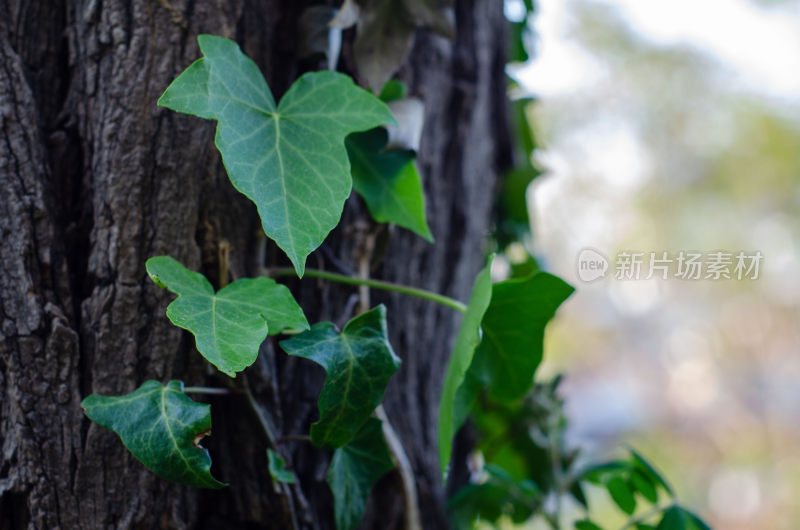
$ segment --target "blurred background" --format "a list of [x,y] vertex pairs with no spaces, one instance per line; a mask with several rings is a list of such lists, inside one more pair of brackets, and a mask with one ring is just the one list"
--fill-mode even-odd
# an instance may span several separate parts
[[[626,442],[640,450],[670,479],[681,502],[701,514],[716,529],[796,529],[800,514],[800,333],[798,325],[800,210],[800,1],[715,0],[692,1],[594,0],[539,0],[530,16],[520,0],[506,0],[506,14],[513,22],[528,17],[532,60],[508,67],[521,95],[538,99],[526,108],[538,145],[533,160],[546,171],[527,188],[535,252],[542,266],[578,288],[548,328],[545,359],[538,378],[566,373],[562,389],[570,421],[569,442],[584,447],[586,456],[598,461],[618,453]],[[645,279],[649,254],[721,251],[763,254],[758,279],[682,280],[674,277]],[[610,260],[606,276],[589,283],[578,278],[577,257],[583,248],[593,248]],[[615,260],[620,251],[645,253],[642,280],[615,280]],[[606,523],[625,520],[609,505]],[[601,503],[604,491],[589,493]]]

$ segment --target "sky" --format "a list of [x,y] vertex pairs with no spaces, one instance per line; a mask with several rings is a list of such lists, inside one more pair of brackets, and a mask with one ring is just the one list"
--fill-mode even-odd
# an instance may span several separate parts
[[[800,2],[793,1],[758,3],[752,0],[596,0],[596,4],[605,6],[621,15],[637,33],[658,44],[667,45],[683,44],[695,47],[714,58],[731,71],[739,82],[735,88],[797,103],[800,88]],[[570,2],[562,0],[538,0],[535,25],[540,37],[538,45],[539,56],[519,74],[525,86],[541,97],[556,95],[590,86],[599,68],[580,48],[570,42]]]

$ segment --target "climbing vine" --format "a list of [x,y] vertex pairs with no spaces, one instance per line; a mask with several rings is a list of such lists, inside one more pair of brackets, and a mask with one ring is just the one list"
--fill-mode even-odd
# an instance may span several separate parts
[[[504,514],[519,522],[539,513],[559,528],[559,514],[548,514],[544,504],[549,494],[568,493],[588,508],[581,483],[603,484],[622,511],[634,516],[637,495],[655,507],[662,528],[705,528],[701,521],[672,501],[660,506],[657,501],[672,490],[639,454],[577,473],[563,441],[564,422],[554,384],[534,384],[534,375],[541,360],[544,327],[574,289],[555,276],[539,271],[492,284],[491,259],[476,278],[467,303],[417,288],[305,268],[307,257],[339,223],[345,201],[353,190],[362,197],[375,221],[395,223],[433,242],[425,217],[425,202],[413,148],[393,146],[385,126],[398,124],[387,103],[405,98],[403,86],[391,80],[379,97],[357,86],[349,76],[328,70],[301,75],[277,104],[257,65],[231,40],[204,34],[197,39],[203,56],[192,64],[167,88],[157,104],[174,111],[217,121],[215,140],[232,185],[256,205],[264,231],[286,254],[293,268],[267,271],[267,276],[240,279],[215,290],[207,278],[168,256],[154,256],[145,265],[152,282],[176,295],[165,311],[171,323],[194,334],[197,352],[232,380],[229,388],[185,388],[181,381],[147,381],[126,396],[88,396],[82,404],[89,419],[115,432],[138,460],[163,479],[198,487],[219,488],[227,486],[211,475],[211,457],[199,442],[211,432],[210,406],[192,401],[190,393],[242,393],[253,403],[249,390],[233,377],[255,363],[261,343],[270,335],[280,335],[283,352],[319,364],[327,374],[318,398],[318,417],[306,439],[316,447],[333,452],[326,478],[333,496],[336,528],[350,530],[359,524],[374,482],[395,466],[397,451],[387,437],[380,408],[387,384],[402,363],[387,338],[391,318],[384,306],[366,308],[340,329],[328,321],[309,324],[298,302],[276,278],[307,276],[395,291],[425,299],[464,313],[446,371],[439,409],[438,450],[443,477],[448,475],[454,435],[470,416],[480,439],[475,454],[488,461],[474,470],[472,481],[454,495],[449,504],[454,526],[469,527],[477,520],[495,521]],[[279,485],[298,480],[287,465],[267,422],[261,421],[268,441],[266,474]],[[580,530],[599,528],[587,518],[575,524]],[[384,82],[385,72],[374,72],[369,83]],[[513,424],[526,427],[509,435],[507,427]],[[645,518],[630,524],[649,529]]]

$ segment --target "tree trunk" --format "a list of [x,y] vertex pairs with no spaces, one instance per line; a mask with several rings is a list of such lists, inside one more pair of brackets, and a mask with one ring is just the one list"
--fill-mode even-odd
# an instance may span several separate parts
[[[200,55],[194,36],[207,32],[235,39],[262,69],[277,98],[301,71],[295,56],[297,20],[309,2],[279,0],[0,0],[0,391],[0,530],[28,528],[333,528],[331,497],[323,480],[329,455],[298,441],[280,445],[301,479],[295,488],[274,490],[266,470],[265,441],[242,399],[226,396],[210,399],[214,432],[208,442],[216,476],[232,485],[220,491],[202,491],[161,481],[130,456],[114,434],[87,421],[78,403],[91,392],[110,395],[130,392],[147,379],[181,379],[188,385],[225,384],[195,353],[192,337],[171,325],[163,314],[171,295],[149,282],[143,265],[149,256],[168,254],[217,281],[220,250],[228,249],[232,277],[255,276],[263,265],[284,264],[284,257],[265,241],[252,205],[230,186],[213,143],[214,124],[158,108],[154,102],[173,78]],[[456,3],[457,39],[450,41],[420,31],[401,77],[426,105],[426,121],[418,163],[425,184],[429,222],[437,241],[434,246],[403,230],[385,230],[369,222],[360,199],[350,198],[341,224],[309,261],[309,266],[358,270],[370,242],[377,241],[371,275],[465,298],[482,263],[497,175],[509,162],[504,73],[505,24],[500,0],[476,0]],[[388,306],[391,341],[404,364],[388,389],[384,406],[413,467],[424,528],[445,528],[445,490],[438,472],[435,425],[441,382],[459,315],[428,302],[372,292],[372,304],[383,302]],[[316,397],[324,377],[321,370],[300,359],[287,357],[268,341],[245,377],[278,435],[306,433],[316,414]],[[355,289],[308,280],[290,282],[310,320],[346,321],[352,314]],[[404,506],[397,471],[378,483],[363,528],[403,528]]]

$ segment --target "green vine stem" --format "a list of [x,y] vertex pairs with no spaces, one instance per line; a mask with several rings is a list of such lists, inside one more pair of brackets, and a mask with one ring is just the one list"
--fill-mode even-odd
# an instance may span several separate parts
[[189,386],[184,388],[184,393],[187,394],[221,395],[230,395],[234,393],[231,389],[226,388],[212,387],[193,386]]
[[[364,286],[383,290],[396,292],[432,301],[463,313],[466,309],[466,305],[455,299],[426,290],[374,279],[363,279],[317,269],[305,269],[305,276],[346,284]],[[295,270],[291,268],[273,268],[264,270],[264,275],[274,278],[290,276],[296,276]]]
[[651,518],[675,506],[678,504],[674,501],[662,506],[657,505],[643,513],[631,519],[624,525],[619,530],[626,530],[646,521]]

